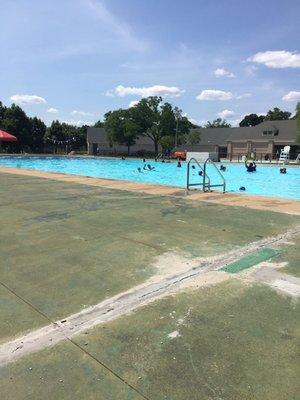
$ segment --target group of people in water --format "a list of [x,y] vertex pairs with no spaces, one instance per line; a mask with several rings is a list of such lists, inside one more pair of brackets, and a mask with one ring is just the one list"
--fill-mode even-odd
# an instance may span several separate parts
[[[250,173],[258,171],[257,170],[257,168],[256,164],[254,160],[250,160],[250,161],[246,160],[245,163],[246,171]],[[146,160],[147,159],[143,158],[143,162],[144,164],[143,168],[139,167],[137,169],[138,172],[141,173],[144,171],[155,171],[155,167],[150,164],[146,164]],[[288,170],[284,167],[283,167],[279,169],[280,174],[286,174]],[[225,172],[227,171],[227,167],[222,164],[221,163],[220,170],[220,171]],[[182,167],[182,164],[180,160],[178,160],[177,165],[178,169]],[[243,186],[242,186],[238,189],[241,191],[245,191],[247,189]],[[201,169],[198,173],[199,176],[203,176],[203,172]],[[196,168],[195,165],[192,165],[191,168],[194,169]],[[122,156],[121,160],[125,160],[125,156]],[[164,161],[166,160],[162,159],[162,163],[166,162]],[[155,162],[159,161],[156,157]],[[170,160],[167,161],[170,162]]]

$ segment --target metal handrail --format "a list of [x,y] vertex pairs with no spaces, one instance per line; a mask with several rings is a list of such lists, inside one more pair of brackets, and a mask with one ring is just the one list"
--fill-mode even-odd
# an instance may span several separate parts
[[158,160],[161,158],[163,158],[163,154],[161,153],[160,153],[155,157],[157,161]]
[[[217,185],[213,185],[214,187],[221,186],[223,187],[223,193],[225,193],[226,189],[226,182],[224,177],[213,161],[209,158],[205,161],[204,166],[204,178],[203,191],[204,191],[206,186],[205,185],[205,176],[207,176],[206,171],[206,169],[207,163],[211,163],[217,171],[222,180],[223,184]],[[210,187],[211,187],[210,183],[209,186]]]
[[203,168],[196,159],[192,157],[188,162],[187,167],[187,185],[186,189],[189,190],[189,187],[192,186],[197,186],[202,184],[200,183],[190,183],[190,163],[192,162],[196,163],[203,173],[203,177],[202,186],[204,192],[205,190],[204,191],[205,179],[205,175],[206,175],[208,183],[207,184],[208,189],[210,190],[210,179]]

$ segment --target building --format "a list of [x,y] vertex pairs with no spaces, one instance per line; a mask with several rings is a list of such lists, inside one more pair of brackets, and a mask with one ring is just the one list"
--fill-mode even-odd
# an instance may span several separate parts
[[[127,154],[128,150],[127,146],[123,145],[113,144],[109,141],[107,133],[104,128],[88,128],[87,133],[87,144],[88,154],[92,155],[101,154]],[[154,153],[154,145],[153,141],[149,138],[145,136],[141,136],[136,139],[136,144],[130,147],[130,154],[143,153],[147,154],[150,153]],[[159,153],[162,149],[159,145]]]
[[[182,145],[182,149],[191,151],[204,152],[217,152],[221,158],[235,159],[243,155],[255,153],[257,158],[261,157],[276,157],[282,148],[287,145],[291,146],[290,158],[293,159],[300,153],[300,144],[296,144],[297,135],[296,120],[281,120],[279,121],[265,121],[254,127],[214,128],[197,128],[196,130],[200,135],[200,141],[196,144],[192,146]],[[127,153],[127,146],[111,145],[103,128],[88,128],[87,136],[88,150],[89,154],[105,153],[118,154]],[[138,138],[136,144],[130,148],[131,153],[154,153],[154,143],[147,137],[143,136]]]

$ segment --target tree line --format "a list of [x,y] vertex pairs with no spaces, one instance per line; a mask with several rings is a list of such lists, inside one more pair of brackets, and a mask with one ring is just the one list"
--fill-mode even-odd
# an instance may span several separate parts
[[2,148],[7,148],[7,150],[33,152],[43,152],[45,149],[49,151],[56,150],[60,148],[64,150],[69,149],[78,149],[86,145],[86,134],[87,126],[79,127],[55,120],[48,128],[42,120],[36,117],[30,117],[17,105],[13,104],[9,107],[4,106],[0,100],[0,128],[14,135],[18,138],[18,141],[12,144],[5,142],[2,143]]
[[[181,145],[195,145],[200,139],[199,131],[191,129],[201,126],[191,123],[183,112],[178,107],[174,107],[168,102],[163,102],[161,97],[155,96],[141,99],[136,105],[131,107],[107,112],[104,117],[104,121],[97,121],[92,127],[104,127],[108,134],[108,138],[111,144],[119,144],[127,146],[128,152],[139,136],[147,136],[153,143],[156,154],[160,145],[164,151],[173,149]],[[13,148],[16,152],[21,150],[31,152],[51,151],[59,149],[70,151],[79,149],[86,145],[86,134],[88,126],[86,125],[80,127],[54,120],[48,128],[43,121],[36,117],[28,117],[20,106],[13,104],[9,107],[4,106],[0,101],[0,128],[18,137],[18,142],[13,144]],[[266,120],[284,120],[297,119],[298,141],[300,143],[300,103],[297,103],[296,114],[292,117],[290,112],[281,110],[277,107],[268,111],[266,115],[249,114],[244,117],[238,126],[245,127],[255,126]],[[231,126],[226,120],[219,118],[213,121],[207,121],[203,128],[222,128]],[[11,146],[8,142],[3,146]]]

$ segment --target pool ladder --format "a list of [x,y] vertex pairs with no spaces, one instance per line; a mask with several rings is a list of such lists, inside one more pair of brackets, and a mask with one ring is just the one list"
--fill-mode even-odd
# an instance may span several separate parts
[[[196,159],[192,157],[188,162],[187,167],[187,179],[186,192],[188,192],[190,188],[190,187],[197,186],[202,186],[202,188],[203,192],[207,192],[211,191],[211,188],[220,187],[224,188],[223,189],[223,193],[225,193],[226,189],[226,182],[224,177],[219,170],[213,161],[209,158],[205,160],[203,167],[200,164]],[[192,183],[190,183],[190,170],[191,166],[189,165],[192,163],[196,163],[199,168],[202,172],[202,182]],[[213,184],[212,185],[211,180],[206,171],[207,171],[207,164],[212,164],[218,173],[222,181],[222,183],[218,184]]]

